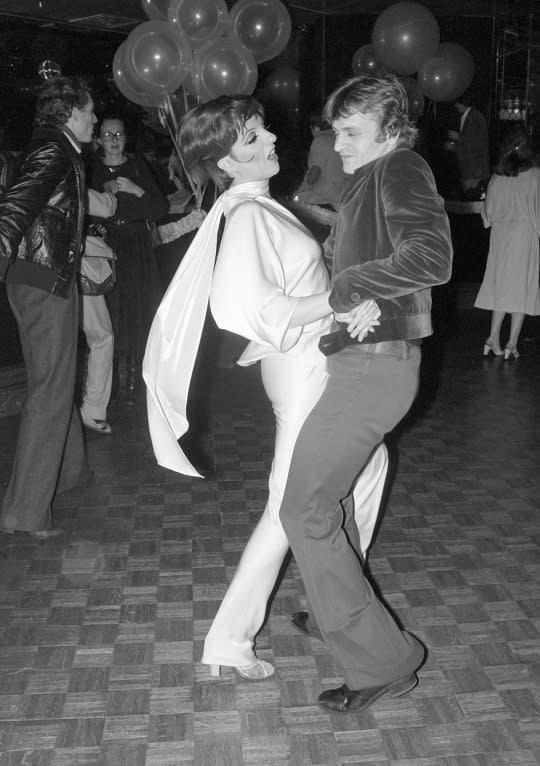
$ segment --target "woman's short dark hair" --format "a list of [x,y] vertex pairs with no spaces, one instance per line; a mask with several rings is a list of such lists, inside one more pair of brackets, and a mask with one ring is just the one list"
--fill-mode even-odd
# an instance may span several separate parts
[[52,125],[58,127],[65,125],[71,117],[73,108],[84,109],[91,97],[91,92],[88,85],[83,79],[76,77],[58,77],[47,81],[42,87],[38,95],[36,107],[35,120],[35,126]]
[[388,139],[397,138],[397,145],[411,147],[415,142],[417,131],[409,119],[407,94],[398,77],[390,73],[380,73],[358,75],[347,80],[334,91],[328,99],[322,115],[330,124],[340,118],[351,116],[356,113],[375,116],[379,124],[379,134],[377,140],[383,142]]
[[186,171],[196,183],[203,183],[210,179],[221,189],[227,188],[232,180],[227,173],[217,166],[217,161],[227,156],[244,128],[246,121],[255,115],[265,116],[263,108],[257,100],[247,95],[224,95],[190,110],[183,119],[178,134],[178,142]]
[[119,114],[115,112],[108,112],[103,115],[99,121],[99,127],[101,127],[105,121],[115,121],[120,122],[125,130],[126,128],[126,122],[124,118]]
[[534,152],[528,135],[524,127],[520,125],[515,125],[508,128],[503,137],[501,144],[498,163],[495,168],[495,173],[499,175],[512,176],[516,176],[520,173],[532,167],[534,163]]

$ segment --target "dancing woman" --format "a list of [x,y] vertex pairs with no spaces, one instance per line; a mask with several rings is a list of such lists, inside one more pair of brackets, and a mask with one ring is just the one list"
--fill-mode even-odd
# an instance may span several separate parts
[[[275,452],[269,479],[268,503],[244,551],[234,577],[205,640],[202,662],[211,666],[212,675],[218,675],[220,666],[233,666],[241,676],[256,680],[273,674],[273,665],[256,657],[252,644],[263,622],[269,598],[289,545],[278,517],[295,439],[304,421],[326,387],[326,359],[318,348],[319,339],[332,326],[333,312],[329,305],[329,278],[318,244],[306,228],[285,208],[269,197],[269,179],[280,171],[273,134],[265,128],[262,106],[250,96],[223,96],[190,111],[183,120],[178,138],[187,171],[198,181],[211,179],[224,191],[208,215],[181,264],[155,316],[147,346],[142,372],[148,389],[148,419],[155,455],[160,465],[188,475],[198,475],[181,450],[176,440],[187,431],[186,406],[187,393],[208,302],[217,326],[245,337],[249,342],[238,362],[243,367],[260,361],[263,385],[274,410],[276,425]],[[385,446],[380,446],[373,456],[354,492],[355,511],[364,553],[370,542],[389,462]],[[375,302],[367,301],[355,312],[353,335],[360,340],[378,323],[379,310]],[[218,245],[218,229],[223,234]]]

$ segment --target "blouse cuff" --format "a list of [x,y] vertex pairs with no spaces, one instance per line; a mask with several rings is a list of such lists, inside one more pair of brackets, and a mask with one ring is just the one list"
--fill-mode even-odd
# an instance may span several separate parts
[[280,293],[273,295],[262,308],[260,314],[261,321],[264,327],[264,332],[269,343],[280,352],[286,352],[295,346],[302,334],[303,330],[302,326],[294,327],[289,326],[294,312],[300,298],[292,298]]

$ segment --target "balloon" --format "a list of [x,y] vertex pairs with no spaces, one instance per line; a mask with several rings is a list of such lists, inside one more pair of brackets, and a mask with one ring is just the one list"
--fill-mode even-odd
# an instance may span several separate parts
[[424,97],[417,81],[413,78],[404,76],[399,78],[401,83],[405,89],[407,94],[409,107],[409,118],[412,122],[416,122],[423,112],[424,108]]
[[292,108],[297,104],[299,96],[299,75],[297,70],[285,66],[279,67],[270,74],[267,79],[265,85],[271,97],[283,104]]
[[115,54],[113,62],[113,75],[115,83],[118,89],[128,100],[145,107],[153,107],[158,106],[163,103],[165,94],[164,90],[160,88],[153,88],[136,83],[125,60],[126,45],[127,40],[120,45]]
[[380,67],[380,65],[376,58],[375,51],[373,45],[369,44],[361,46],[354,54],[352,61],[352,69],[354,74],[371,74],[377,71]]
[[61,68],[59,64],[54,61],[50,60],[45,60],[39,65],[38,72],[39,76],[44,80],[48,80],[61,75]]
[[433,14],[426,8],[418,3],[412,2],[399,2],[388,7],[380,14],[375,23],[372,34],[372,41],[377,59],[380,63],[390,71],[400,75],[409,75],[418,71],[422,63],[433,56],[439,44],[440,37],[439,26]]
[[225,0],[171,0],[168,15],[169,20],[179,27],[188,38],[192,48],[196,49],[221,36],[226,30],[228,22],[228,10]]
[[257,80],[257,66],[252,53],[235,36],[221,38],[211,41],[194,52],[191,77],[187,84],[190,90],[195,93],[200,101],[204,102],[225,94],[251,94],[255,88]]
[[170,4],[170,0],[141,0],[142,7],[148,18],[166,21],[168,20],[168,9]]
[[125,56],[126,64],[131,65],[134,80],[141,85],[161,88],[168,92],[173,92],[180,86],[187,76],[191,62],[191,54],[187,40],[178,27],[164,21],[149,21],[141,24],[132,31],[125,42]]
[[424,95],[436,102],[452,101],[459,97],[469,86],[473,78],[475,69],[473,58],[466,48],[456,43],[442,43],[439,47],[434,56],[423,64],[418,73],[418,81],[420,88]]
[[230,21],[233,32],[253,54],[257,63],[261,63],[274,58],[284,49],[289,40],[291,32],[291,20],[287,10],[280,0],[238,0],[231,10]]

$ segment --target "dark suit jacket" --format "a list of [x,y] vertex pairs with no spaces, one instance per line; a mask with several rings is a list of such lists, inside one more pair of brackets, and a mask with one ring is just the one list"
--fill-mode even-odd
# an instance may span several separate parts
[[470,179],[487,179],[490,175],[488,130],[486,120],[482,113],[474,107],[470,108],[459,136],[456,146],[456,156],[461,180]]

